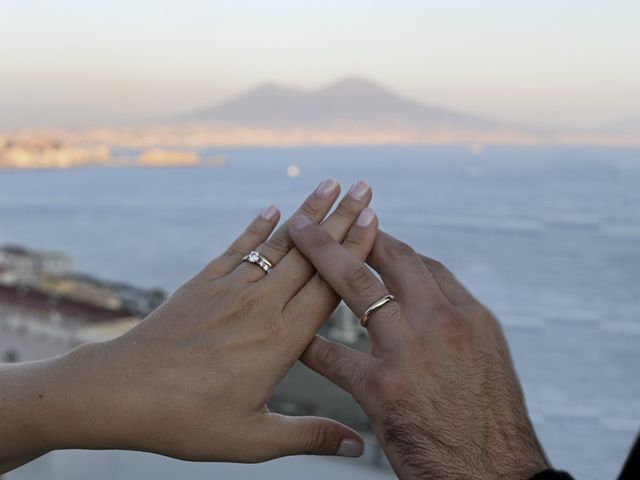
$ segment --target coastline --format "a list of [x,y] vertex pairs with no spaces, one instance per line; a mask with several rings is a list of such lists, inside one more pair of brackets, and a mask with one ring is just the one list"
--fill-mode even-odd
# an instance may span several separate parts
[[[98,166],[124,167],[141,166],[148,168],[194,166],[223,166],[227,160],[224,156],[204,157],[199,153],[208,149],[349,147],[356,148],[379,147],[463,147],[477,154],[490,147],[582,147],[597,148],[640,147],[640,133],[588,132],[547,132],[512,129],[482,130],[457,130],[437,129],[426,131],[411,129],[392,129],[386,130],[356,127],[266,129],[216,125],[190,125],[186,126],[152,126],[136,128],[95,129],[81,130],[24,130],[0,133],[0,170],[59,169]],[[134,157],[123,158],[112,153],[126,148],[136,153]]]

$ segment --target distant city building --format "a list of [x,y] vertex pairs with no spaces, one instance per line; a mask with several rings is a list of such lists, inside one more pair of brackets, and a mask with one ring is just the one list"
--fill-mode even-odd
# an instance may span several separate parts
[[94,323],[113,321],[133,317],[132,313],[125,309],[111,309],[66,297],[54,296],[42,291],[25,286],[10,286],[0,285],[0,320],[5,322],[22,319],[35,320],[58,327],[65,327],[71,330],[78,326]]
[[[104,281],[72,271],[70,258],[64,254],[34,251],[18,246],[0,247],[0,328],[15,335],[47,339],[55,343],[60,342],[71,347],[80,343],[103,340],[120,335],[137,324],[140,320],[158,306],[165,298],[165,293],[157,289],[148,290],[119,283]],[[4,361],[15,361],[20,358],[21,350],[15,346],[3,352]]]
[[322,327],[321,332],[333,340],[346,344],[355,344],[367,338],[366,330],[360,324],[359,320],[342,301],[329,319]]
[[[30,250],[20,246],[9,245],[0,248],[0,287],[4,287],[0,299],[0,303],[9,304],[12,312],[19,306],[23,311],[28,305],[30,312],[30,316],[49,321],[59,320],[63,323],[91,322],[126,317],[145,317],[166,299],[165,293],[158,289],[145,289],[125,284],[101,280],[88,275],[73,272],[71,259],[67,255]],[[0,316],[4,313],[0,305]]]
[[[60,253],[38,252],[34,251],[18,246],[11,245],[0,248],[0,266],[4,271],[7,279],[14,278],[17,283],[32,283],[37,281],[41,276],[46,274],[55,275],[65,275],[71,271],[72,265],[71,259],[67,256]],[[11,277],[7,272],[12,271]]]
[[111,160],[110,149],[101,143],[86,144],[82,142],[68,142],[54,136],[44,134],[34,135],[24,134],[13,137],[0,138],[0,168],[67,168],[91,165],[102,165],[109,164]]
[[199,154],[194,151],[168,150],[164,149],[154,148],[145,151],[141,153],[138,159],[138,166],[160,166],[164,167],[175,166],[195,166],[200,165],[201,161]]

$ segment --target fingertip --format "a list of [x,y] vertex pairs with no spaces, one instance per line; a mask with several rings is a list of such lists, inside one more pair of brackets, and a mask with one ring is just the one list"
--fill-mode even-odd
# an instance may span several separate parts
[[313,223],[306,215],[301,214],[297,215],[291,219],[289,226],[290,231],[293,233],[303,229],[309,225]]
[[274,205],[270,204],[261,212],[260,217],[265,220],[270,221],[274,221],[279,217],[280,213],[279,209]]
[[357,201],[361,201],[365,199],[371,192],[371,188],[366,182],[362,180],[358,180],[351,186],[347,194],[352,198]]
[[354,457],[361,456],[364,449],[364,443],[359,434],[347,426],[337,421],[328,418],[311,416],[289,416],[268,412],[264,418],[269,422],[258,432],[266,437],[271,448],[270,457],[277,458],[282,456],[303,454]]
[[319,184],[314,193],[320,198],[325,199],[335,196],[339,195],[340,187],[338,182],[333,178],[326,178]]
[[338,450],[336,452],[336,456],[340,456],[354,458],[362,456],[364,449],[364,444],[361,438],[345,438],[341,440]]
[[363,228],[367,228],[373,223],[376,218],[376,213],[372,208],[368,207],[361,211],[357,218],[355,223],[357,227]]

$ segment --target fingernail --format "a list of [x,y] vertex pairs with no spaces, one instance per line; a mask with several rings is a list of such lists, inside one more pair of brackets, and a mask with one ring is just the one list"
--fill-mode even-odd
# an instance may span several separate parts
[[310,219],[304,215],[298,215],[291,220],[291,227],[295,230],[299,230],[304,228],[310,224],[312,223]]
[[337,456],[350,457],[358,457],[362,455],[364,447],[362,443],[354,439],[346,438],[341,441],[339,448],[336,453]]
[[338,184],[336,180],[332,178],[329,178],[322,181],[315,191],[316,195],[322,198],[328,198],[336,188]]
[[375,211],[371,208],[368,207],[362,210],[357,218],[356,222],[356,226],[361,227],[368,227],[371,223],[375,217]]
[[358,181],[352,185],[348,193],[350,197],[358,201],[363,199],[369,189],[369,185],[363,181]]
[[260,215],[263,219],[269,220],[273,218],[276,214],[278,210],[274,205],[269,205],[264,209]]

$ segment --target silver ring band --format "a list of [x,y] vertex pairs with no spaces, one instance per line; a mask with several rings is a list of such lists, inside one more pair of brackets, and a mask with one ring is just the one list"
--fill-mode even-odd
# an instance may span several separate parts
[[389,302],[395,301],[395,297],[391,294],[387,294],[375,302],[366,310],[362,316],[361,321],[361,326],[366,327],[367,322],[374,312]]
[[242,259],[243,262],[248,262],[254,264],[258,266],[268,275],[273,267],[273,264],[265,257],[257,251],[251,251],[249,254],[245,255]]

